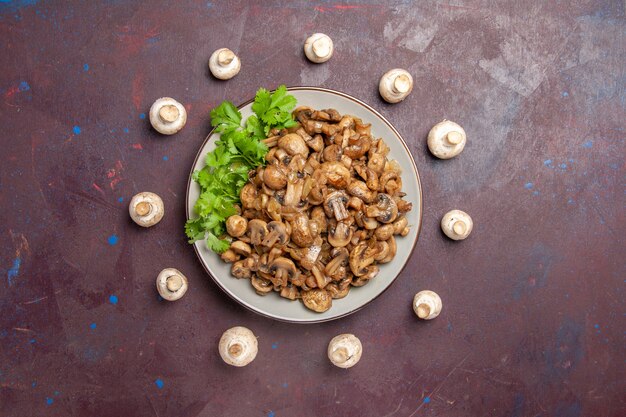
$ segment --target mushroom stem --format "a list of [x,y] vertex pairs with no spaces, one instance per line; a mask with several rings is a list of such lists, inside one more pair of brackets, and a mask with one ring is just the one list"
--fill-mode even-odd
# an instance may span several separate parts
[[457,131],[451,131],[447,133],[445,140],[449,145],[455,146],[461,143],[463,139],[463,137],[461,133]]
[[178,275],[174,275],[169,277],[168,277],[166,281],[166,285],[169,291],[174,292],[178,291],[183,285],[183,281],[182,281],[181,277],[177,276]]
[[149,214],[152,210],[152,208],[151,204],[146,201],[145,201],[138,203],[135,207],[135,213],[139,216],[145,216]]
[[457,220],[453,225],[453,230],[455,234],[460,235],[464,235],[467,229],[467,228],[466,224],[462,221],[461,220]]
[[431,307],[427,304],[423,303],[418,305],[417,310],[417,314],[419,318],[424,319],[430,315]]
[[393,91],[398,94],[402,94],[407,93],[410,89],[410,81],[407,75],[403,74],[401,74],[394,79],[392,87]]
[[336,363],[345,363],[350,357],[348,350],[344,347],[338,347],[340,348],[335,349],[332,354],[332,360]]
[[230,50],[229,49],[225,49],[221,51],[220,51],[218,55],[218,63],[223,66],[229,65],[233,60],[235,58],[235,54]]
[[170,104],[162,106],[159,110],[159,117],[163,123],[172,123],[176,121],[179,117],[180,113],[178,109],[175,105]]
[[243,351],[243,347],[242,345],[238,343],[233,343],[235,344],[230,345],[228,349],[229,354],[233,357],[239,357]]
[[330,203],[333,210],[334,215],[337,221],[341,221],[347,218],[348,216],[347,210],[345,208],[341,201],[340,201],[336,199]]

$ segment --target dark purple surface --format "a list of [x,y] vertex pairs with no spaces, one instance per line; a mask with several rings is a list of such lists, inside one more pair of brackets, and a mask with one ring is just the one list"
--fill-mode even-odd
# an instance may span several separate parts
[[[487,416],[624,416],[624,342],[625,216],[626,24],[623,1],[435,1],[371,3],[245,2],[61,2],[26,0],[0,2],[1,66],[0,230],[2,234],[0,317],[0,415],[5,416]],[[362,311],[340,321],[310,326],[282,324],[254,315],[225,296],[205,274],[183,234],[185,186],[190,165],[209,128],[208,111],[224,99],[243,103],[261,86],[272,88],[280,84],[325,86],[352,94],[379,109],[409,142],[423,181],[425,209],[422,235],[408,268],[387,292]],[[260,355],[250,366],[237,370],[222,363],[215,348],[222,331],[233,325],[246,325],[259,336]],[[448,162],[433,159],[424,141],[430,127],[445,117],[464,125],[470,141],[461,156]],[[189,118],[185,129],[171,138],[157,135],[142,116],[159,96],[173,96],[187,106]],[[155,191],[163,197],[167,212],[161,224],[147,231],[132,224],[126,211],[129,199],[139,191]],[[355,333],[365,345],[362,361],[352,370],[335,369],[325,358],[328,340],[342,332]],[[415,90],[404,103],[384,105],[376,92],[379,75],[393,67],[405,67],[415,76]],[[179,303],[159,302],[153,281],[163,267],[179,267],[190,279],[190,290]],[[206,64],[212,50],[226,46],[237,52],[244,63],[240,75],[225,83],[210,78]],[[439,218],[452,207],[468,211],[476,222],[471,238],[453,243],[440,233]],[[308,64],[301,51],[305,36],[319,30],[335,39],[335,56],[325,65]],[[411,309],[412,295],[423,288],[437,291],[444,301],[443,313],[433,322],[418,322]]]

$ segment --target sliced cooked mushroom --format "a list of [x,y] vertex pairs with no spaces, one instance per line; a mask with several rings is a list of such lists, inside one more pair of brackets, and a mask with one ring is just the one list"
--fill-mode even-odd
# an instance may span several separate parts
[[157,277],[156,284],[158,292],[162,298],[168,301],[174,301],[179,299],[184,296],[188,288],[188,281],[184,274],[174,268],[166,268],[161,271]]
[[324,312],[328,310],[332,305],[332,298],[329,292],[324,289],[316,288],[307,291],[303,291],[301,295],[304,305],[311,310],[318,312]]
[[397,247],[396,242],[394,236],[392,236],[385,242],[387,242],[389,250],[388,254],[385,258],[380,260],[379,263],[387,263],[391,261],[395,256],[397,251]]
[[375,236],[377,239],[382,241],[387,240],[393,235],[395,230],[393,224],[385,224],[378,227],[375,231]]
[[246,243],[240,240],[231,243],[230,250],[231,250],[235,253],[244,257],[247,257],[251,255],[252,251],[251,246]]
[[328,291],[333,299],[339,299],[343,298],[347,296],[350,290],[350,285],[344,286],[346,287],[341,288],[339,284],[335,282],[331,282],[333,283],[328,284],[325,289]]
[[278,257],[271,262],[269,266],[269,273],[273,275],[275,279],[274,281],[274,285],[282,286],[286,285],[289,280],[296,274],[297,270],[294,262],[290,259],[283,257]]
[[254,208],[255,203],[257,196],[257,191],[255,187],[252,183],[248,183],[241,188],[240,195],[240,200],[244,209],[249,209]]
[[162,134],[169,135],[175,134],[185,126],[187,118],[186,108],[182,104],[170,97],[163,97],[156,100],[151,107],[149,113],[150,122],[154,129]]
[[361,357],[363,349],[362,345],[359,339],[352,334],[342,334],[334,337],[329,343],[327,353],[330,360],[335,366],[342,368],[349,368],[357,364]]
[[441,122],[436,124],[429,132],[427,141],[429,149],[433,155],[441,159],[449,159],[461,153],[465,147],[466,141],[466,135],[464,129],[458,124],[448,120],[444,120]]
[[254,334],[247,328],[240,326],[236,326],[224,332],[220,339],[218,348],[220,355],[224,362],[232,366],[241,367],[245,366],[254,360],[258,352],[258,341]]
[[267,234],[267,224],[264,220],[254,219],[248,223],[248,231],[251,243],[251,244],[256,245],[260,245],[263,240]]
[[239,279],[248,279],[252,276],[252,272],[247,263],[245,259],[244,260],[240,260],[233,263],[231,267],[231,274],[235,277]]
[[[329,276],[334,278],[337,274],[341,267],[346,265],[348,263],[349,253],[347,249],[342,247],[333,250],[332,254],[334,258],[325,266],[324,273]],[[345,270],[344,273],[345,276]]]
[[295,300],[300,297],[299,289],[295,286],[290,284],[286,286],[280,291],[280,296],[291,300]]
[[470,216],[466,213],[460,210],[451,210],[444,215],[441,221],[441,227],[444,232],[450,239],[457,240],[462,240],[468,237],[473,228],[473,222]]
[[164,205],[162,199],[157,195],[151,192],[142,192],[134,195],[129,204],[129,213],[133,221],[140,226],[145,227],[150,227],[160,222],[164,215]]
[[319,169],[324,173],[327,180],[328,184],[338,189],[343,189],[347,187],[350,182],[350,171],[340,162],[325,162],[321,164]]
[[377,196],[375,205],[371,205],[367,207],[366,211],[367,217],[375,217],[379,221],[386,224],[392,222],[396,219],[398,215],[398,211],[397,206],[394,200],[387,194],[383,193],[379,193]]
[[365,182],[357,180],[353,180],[347,187],[347,192],[352,196],[358,197],[368,204],[372,203],[376,197],[376,192],[371,191],[367,186]]
[[381,78],[379,85],[379,91],[384,100],[390,103],[396,103],[405,99],[411,93],[413,86],[413,78],[406,70],[397,68],[385,73]]
[[251,277],[251,284],[254,288],[258,294],[265,295],[273,290],[273,285],[271,281],[255,275]]
[[278,242],[282,245],[286,244],[289,240],[289,235],[287,232],[287,228],[285,224],[277,221],[273,221],[267,224],[267,228],[268,232],[261,244],[264,246],[271,248]]
[[239,215],[232,215],[227,219],[226,224],[227,231],[230,236],[235,237],[241,237],[246,233],[248,222],[245,218]]
[[429,320],[436,318],[440,313],[442,309],[442,301],[438,294],[429,290],[423,290],[416,294],[413,301],[413,308],[416,314],[420,319]]
[[240,60],[234,53],[234,52],[227,48],[221,48],[215,51],[214,51],[209,60],[209,68],[214,77],[223,80],[227,80],[232,78],[240,72],[241,64]]
[[374,262],[375,252],[369,245],[369,242],[360,242],[351,252],[349,258],[349,264],[352,272],[355,276],[359,277],[365,275],[367,272],[367,267]]
[[328,61],[332,56],[334,48],[332,40],[329,36],[322,33],[315,33],[306,39],[304,46],[304,53],[309,60],[314,63],[322,63]]
[[282,137],[278,140],[278,144],[279,148],[283,149],[291,156],[300,155],[306,158],[309,153],[309,148],[303,138],[299,134],[295,133],[291,133]]
[[238,260],[239,260],[239,255],[232,250],[228,249],[220,255],[220,257],[223,261],[228,263],[232,263]]
[[328,242],[334,247],[343,247],[347,246],[350,241],[352,237],[352,231],[347,223],[340,221],[335,224],[330,226],[328,233]]
[[349,215],[346,209],[345,205],[348,201],[348,197],[345,192],[341,191],[334,191],[327,196],[325,200],[324,207],[327,216],[330,217],[334,216],[337,221],[345,220]]

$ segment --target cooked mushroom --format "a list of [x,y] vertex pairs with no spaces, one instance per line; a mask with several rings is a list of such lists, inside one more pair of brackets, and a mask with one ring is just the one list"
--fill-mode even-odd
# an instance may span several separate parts
[[377,239],[382,241],[387,240],[394,234],[394,225],[392,224],[384,224],[386,225],[382,225],[375,230],[375,236]]
[[379,85],[379,91],[384,100],[390,103],[396,103],[405,99],[411,93],[413,86],[413,78],[406,70],[397,68],[385,73],[381,78]]
[[368,204],[372,203],[376,197],[376,192],[371,191],[367,186],[365,182],[357,180],[353,180],[347,187],[347,192],[351,195],[359,198]]
[[221,48],[215,51],[214,51],[209,60],[209,68],[213,76],[221,80],[227,80],[232,78],[240,72],[241,64],[240,59],[234,53],[234,52],[227,48]]
[[248,231],[250,239],[251,244],[256,245],[260,245],[267,234],[267,224],[264,220],[254,219],[248,223]]
[[235,237],[241,237],[246,233],[248,222],[245,218],[239,215],[232,215],[227,219],[226,224],[227,231],[230,236]]
[[242,241],[238,240],[231,243],[230,248],[233,252],[244,257],[247,257],[251,255],[252,251],[251,246],[246,243]]
[[345,205],[348,201],[348,197],[345,192],[341,191],[334,191],[327,196],[325,200],[324,207],[327,216],[330,217],[334,216],[337,221],[340,221],[348,218],[348,213],[346,209]]
[[394,236],[392,236],[385,242],[387,242],[389,251],[387,256],[379,261],[379,263],[387,263],[391,261],[395,256],[397,251],[397,247],[396,242]]
[[241,367],[245,366],[254,360],[258,352],[258,341],[252,331],[247,328],[240,326],[236,326],[224,332],[220,339],[218,348],[220,355],[224,362],[232,366]]
[[314,63],[322,63],[328,61],[332,56],[334,49],[332,39],[328,36],[322,33],[315,33],[306,39],[304,46],[304,53],[309,60]]
[[266,185],[273,190],[279,190],[285,187],[287,183],[287,178],[285,174],[281,168],[276,165],[272,164],[271,165],[267,165],[263,172],[263,180]]
[[462,240],[468,237],[473,228],[473,222],[470,216],[466,213],[460,210],[451,210],[444,215],[441,221],[441,227],[443,231],[450,239],[457,240]]
[[449,159],[461,153],[465,147],[466,141],[466,134],[464,130],[461,126],[454,122],[444,119],[443,121],[433,126],[428,135],[428,139],[427,140],[429,149],[433,155],[441,159]]
[[363,349],[361,342],[354,334],[340,334],[332,339],[329,344],[327,353],[329,358],[333,365],[342,368],[349,368],[357,364],[361,357]]
[[274,281],[274,285],[283,286],[287,284],[288,280],[296,274],[297,270],[294,262],[290,259],[283,257],[278,257],[271,262],[269,266],[269,273],[273,275],[275,279]]
[[369,242],[360,242],[351,252],[349,258],[349,264],[352,272],[355,276],[359,277],[364,275],[368,272],[366,268],[374,262],[374,258],[376,254],[374,249],[370,247]]
[[343,266],[344,268],[348,261],[349,253],[347,249],[343,247],[334,249],[332,253],[333,259],[326,265],[324,269],[324,273],[330,277],[337,280],[344,278],[340,275],[345,275],[345,267],[342,272],[340,271]]
[[252,275],[252,271],[247,264],[247,260],[246,259],[240,260],[233,263],[231,267],[231,274],[235,277],[239,279],[249,279]]
[[181,272],[173,268],[165,268],[158,274],[156,282],[157,290],[162,298],[168,301],[174,301],[179,299],[184,296],[188,288],[188,280]]
[[375,217],[379,221],[386,224],[393,222],[397,218],[398,212],[397,206],[394,200],[387,194],[383,193],[379,193],[377,196],[375,205],[371,205],[366,208],[366,213],[368,217]]
[[350,241],[352,237],[352,231],[348,224],[342,221],[340,221],[335,224],[330,226],[328,233],[328,242],[334,247],[343,247],[347,246]]
[[156,100],[151,107],[149,113],[150,122],[154,129],[162,134],[169,135],[175,134],[183,128],[186,123],[187,117],[186,109],[182,104],[170,97],[163,97]]
[[351,177],[350,172],[343,163],[335,161],[336,162],[325,162],[321,164],[319,169],[323,172],[328,184],[338,189],[343,189],[347,187],[350,182]]
[[220,257],[223,261],[228,263],[232,263],[238,260],[239,260],[239,255],[232,250],[228,249],[220,255]]
[[279,148],[283,149],[291,156],[300,155],[305,158],[309,155],[309,148],[304,140],[301,136],[296,133],[291,133],[282,137],[278,140],[278,144]]
[[438,294],[432,291],[425,290],[417,293],[414,298],[413,303],[413,308],[416,314],[420,319],[429,320],[436,318],[440,314],[442,307],[442,301]]
[[289,299],[293,301],[300,297],[299,291],[297,287],[293,285],[290,284],[282,288],[280,292],[280,296]]
[[134,195],[129,204],[129,214],[133,221],[140,226],[145,227],[150,227],[158,223],[163,218],[164,212],[164,205],[162,199],[157,195],[151,192],[142,192]]
[[307,247],[311,245],[315,237],[311,230],[309,219],[304,213],[297,213],[291,222],[291,238],[293,242],[297,245],[301,247]]
[[301,295],[304,305],[311,310],[318,312],[324,312],[328,310],[332,305],[332,298],[329,292],[324,289],[316,288],[307,291],[303,291]]
[[268,293],[273,290],[273,285],[271,281],[267,279],[262,278],[255,275],[251,276],[251,284],[255,289],[257,293],[263,295]]
[[276,221],[272,221],[266,225],[268,232],[267,234],[261,243],[264,246],[271,248],[278,242],[282,245],[286,244],[289,240],[289,236],[286,225],[284,223]]

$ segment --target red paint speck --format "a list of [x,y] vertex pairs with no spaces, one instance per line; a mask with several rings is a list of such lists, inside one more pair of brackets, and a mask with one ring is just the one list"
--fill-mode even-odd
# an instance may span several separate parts
[[132,82],[131,94],[133,103],[136,109],[140,110],[143,100],[143,90],[144,76],[142,72],[138,72]]
[[139,143],[135,143],[130,146],[134,149],[141,150],[143,149],[143,148],[141,144]]
[[104,190],[100,187],[94,182],[95,183],[92,183],[93,188],[94,188],[103,195],[105,194]]

